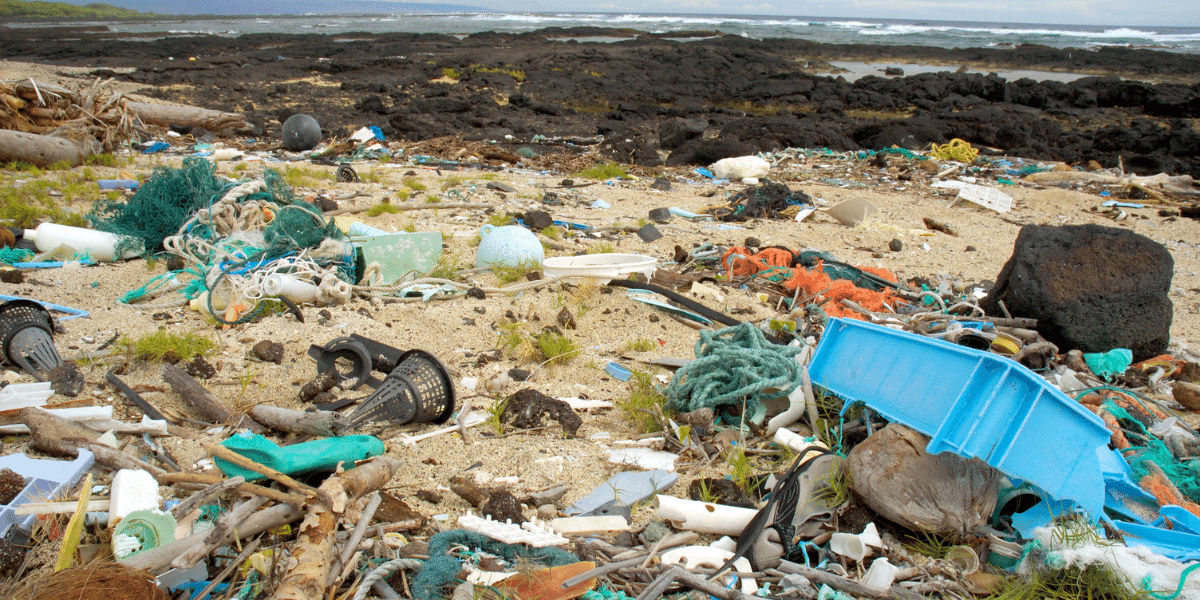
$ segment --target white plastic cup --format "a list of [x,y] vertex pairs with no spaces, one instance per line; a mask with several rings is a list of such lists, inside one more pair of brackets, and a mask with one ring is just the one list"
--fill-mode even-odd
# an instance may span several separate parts
[[953,565],[963,575],[968,575],[977,572],[980,566],[979,556],[971,546],[959,545],[951,548],[947,553],[945,559]]
[[[24,238],[33,241],[40,252],[47,252],[55,249],[64,244],[81,254],[86,252],[94,261],[116,261],[116,247],[122,240],[115,234],[96,230],[62,225],[51,223],[42,223],[35,230],[24,230]],[[139,256],[143,250],[143,244],[138,240],[133,248],[126,251],[121,258],[127,259]]]
[[890,589],[900,568],[890,563],[887,558],[879,558],[874,561],[861,581],[862,585],[867,588],[881,593],[886,592]]
[[831,536],[830,543],[830,550],[837,554],[845,557],[857,562],[865,558],[868,553],[868,549],[866,545],[858,535],[843,533],[835,533]]
[[264,279],[262,285],[263,293],[268,296],[282,296],[295,303],[311,303],[316,301],[319,291],[318,286],[283,273],[273,273]]

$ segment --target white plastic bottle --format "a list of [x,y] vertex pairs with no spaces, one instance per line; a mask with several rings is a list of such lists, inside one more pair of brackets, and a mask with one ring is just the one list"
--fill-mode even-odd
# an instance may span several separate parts
[[[46,252],[53,250],[62,245],[66,245],[77,253],[82,254],[86,253],[95,261],[116,261],[116,247],[122,239],[114,234],[97,230],[61,225],[47,222],[39,225],[35,230],[24,230],[24,238],[34,242],[39,251]],[[135,247],[124,252],[121,258],[134,258],[142,254],[144,249],[141,241],[134,238]]]

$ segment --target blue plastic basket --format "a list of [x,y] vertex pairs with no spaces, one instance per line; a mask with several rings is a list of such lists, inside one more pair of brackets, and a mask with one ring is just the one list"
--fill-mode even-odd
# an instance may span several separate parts
[[936,454],[947,450],[964,457],[977,457],[1010,476],[1030,482],[1054,498],[1073,500],[1098,519],[1101,515],[1106,492],[1098,452],[1106,452],[1110,434],[1100,418],[1019,363],[999,355],[855,320],[830,319],[809,368],[812,381],[847,401],[861,401],[891,421],[898,422],[932,437],[926,451]]

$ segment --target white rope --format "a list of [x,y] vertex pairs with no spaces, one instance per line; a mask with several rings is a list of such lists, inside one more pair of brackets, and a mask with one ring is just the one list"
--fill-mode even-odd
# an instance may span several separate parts
[[376,582],[384,580],[389,577],[398,570],[406,570],[419,568],[423,564],[421,560],[402,558],[389,561],[377,567],[366,575],[360,583],[352,600],[365,600],[371,592],[372,587]]

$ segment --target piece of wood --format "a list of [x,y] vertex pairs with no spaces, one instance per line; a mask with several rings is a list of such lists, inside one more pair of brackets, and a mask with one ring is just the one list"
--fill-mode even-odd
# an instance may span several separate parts
[[[300,482],[285,474],[252,460],[218,444],[205,443],[201,446],[215,458],[219,458],[235,465],[262,475],[300,492],[310,497],[322,497],[318,489]],[[326,497],[321,500],[328,502]]]
[[253,131],[253,126],[244,115],[217,111],[195,107],[167,105],[132,101],[126,99],[123,106],[145,123],[169,127],[173,125],[184,127],[201,127],[219,136],[229,135],[235,133]]
[[348,420],[339,413],[331,411],[317,411],[309,412],[283,408],[270,405],[260,404],[251,408],[248,413],[254,420],[272,429],[292,433],[322,437],[332,437],[339,436],[350,428]]
[[383,487],[394,475],[401,465],[400,461],[381,455],[365,462],[351,470],[330,477],[321,486],[321,490],[332,500],[328,504],[323,502],[309,505],[308,513],[300,527],[296,542],[292,546],[289,559],[289,568],[272,596],[271,600],[307,600],[324,597],[331,567],[334,561],[333,541],[337,526],[348,504],[366,493]]
[[[39,502],[35,503],[27,503],[17,506],[13,512],[17,516],[59,514],[67,514],[72,513],[78,508],[78,502]],[[87,505],[86,512],[101,512],[109,510],[110,502],[107,498],[98,500],[90,500]]]
[[342,565],[350,566],[349,558],[353,555],[358,544],[363,537],[369,524],[382,501],[382,497],[377,491],[372,493],[353,531],[345,544],[337,562],[331,570],[327,586],[333,586],[339,578],[337,574]]
[[236,488],[245,482],[244,477],[237,476],[227,479],[223,479],[193,494],[171,509],[171,514],[177,519],[181,518],[199,507],[210,498],[231,489]]
[[[191,548],[198,542],[203,541],[208,534],[207,530],[137,554],[118,562],[129,566],[158,574],[167,569],[171,562],[181,554]],[[229,532],[223,541],[227,545],[236,537],[243,539],[248,538],[268,530],[276,528],[300,518],[304,515],[302,510],[287,504],[279,504],[254,513],[243,521],[234,532]]]
[[[265,497],[273,501],[288,504],[301,509],[307,500],[307,496],[297,493],[291,494],[270,488],[260,486],[250,483],[240,483],[236,488],[246,493]],[[226,480],[222,476],[214,474],[186,473],[169,473],[157,478],[160,483],[166,484],[184,483],[211,486]]]
[[171,386],[174,391],[179,394],[187,404],[200,413],[203,418],[216,423],[228,423],[233,425],[244,426],[256,433],[265,433],[267,429],[249,417],[236,412],[229,408],[221,401],[181,368],[171,364],[165,364],[163,370],[163,377]]
[[97,462],[114,469],[138,469],[145,470],[156,476],[163,474],[163,470],[122,452],[102,445],[97,442],[101,434],[81,425],[62,418],[36,407],[22,408],[19,414],[21,422],[29,427],[35,448],[60,456],[76,457],[80,448],[87,449],[93,453]]
[[88,143],[74,141],[66,138],[7,130],[0,130],[0,162],[27,162],[40,167],[48,166],[55,163],[64,162],[72,166],[77,166],[83,163],[87,157],[94,153],[94,148]]
[[240,554],[232,561],[196,595],[193,597],[200,598],[209,598],[209,594],[216,586],[227,578],[237,569],[258,549],[262,542],[261,538],[254,540],[244,548]]
[[238,529],[239,525],[268,500],[260,496],[256,496],[241,503],[220,517],[214,526],[202,541],[194,545],[171,562],[172,567],[185,570],[192,568],[195,564],[206,557],[213,551],[224,544],[226,536],[230,535]]
[[889,596],[890,592],[886,590],[882,591],[867,587],[856,581],[826,571],[805,567],[788,561],[784,561],[775,569],[783,573],[802,575],[816,585],[824,584],[834,589],[856,596],[881,599]]

